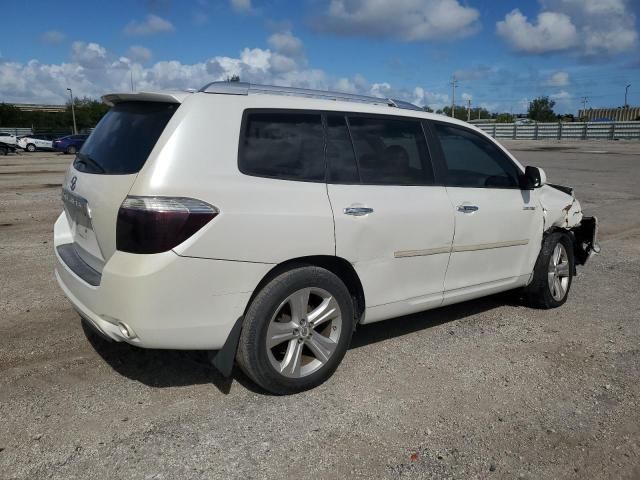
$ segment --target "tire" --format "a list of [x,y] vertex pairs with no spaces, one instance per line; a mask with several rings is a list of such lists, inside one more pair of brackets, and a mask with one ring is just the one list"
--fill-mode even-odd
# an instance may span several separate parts
[[3,146],[4,147],[0,147],[0,155],[4,156],[8,155],[8,148]]
[[[353,301],[347,288],[339,277],[325,269],[313,266],[301,266],[282,273],[271,280],[254,297],[246,313],[238,346],[237,361],[247,376],[264,389],[278,395],[295,393],[313,388],[323,383],[334,373],[348,349],[355,324]],[[272,346],[266,345],[269,338]]]
[[70,154],[75,154],[77,151],[76,147],[72,145],[70,146],[68,146],[65,152],[65,153]]
[[35,152],[36,150],[36,148],[34,144],[29,144],[26,146],[26,150],[29,152]]
[[575,266],[572,240],[565,234],[556,232],[545,237],[534,270],[533,280],[525,290],[525,298],[528,304],[535,308],[547,309],[556,308],[562,305],[566,302],[572,283]]

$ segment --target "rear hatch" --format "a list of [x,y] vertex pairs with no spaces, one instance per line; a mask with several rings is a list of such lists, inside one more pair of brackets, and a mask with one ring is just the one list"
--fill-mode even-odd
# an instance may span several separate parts
[[173,96],[159,94],[155,96],[146,93],[142,102],[136,94],[112,96],[113,107],[103,118],[84,144],[69,168],[63,185],[62,198],[72,234],[75,249],[80,257],[95,270],[102,272],[103,266],[116,251],[116,224],[118,212],[121,205],[167,124],[179,106],[179,101]]

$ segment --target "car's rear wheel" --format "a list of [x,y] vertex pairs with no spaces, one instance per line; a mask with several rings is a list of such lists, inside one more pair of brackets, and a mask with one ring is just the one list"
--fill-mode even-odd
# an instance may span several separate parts
[[322,383],[333,374],[347,351],[354,327],[354,309],[350,293],[342,281],[334,274],[325,269],[313,266],[304,266],[287,271],[275,277],[263,287],[253,300],[246,313],[239,344],[237,358],[241,368],[249,377],[264,389],[276,394],[294,393],[312,388]]
[[72,145],[67,147],[66,152],[68,154],[75,154],[77,150],[75,146]]
[[36,148],[34,144],[29,144],[26,146],[26,150],[29,152],[35,152],[36,150]]
[[531,284],[527,287],[525,292],[528,303],[534,307],[547,309],[559,307],[566,302],[572,282],[574,270],[574,254],[571,239],[565,234],[557,232],[545,237],[534,271],[534,276]]

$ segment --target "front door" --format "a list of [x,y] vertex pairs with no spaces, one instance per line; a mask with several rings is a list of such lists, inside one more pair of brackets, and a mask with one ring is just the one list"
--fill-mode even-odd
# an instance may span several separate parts
[[462,294],[467,290],[501,289],[527,280],[540,247],[540,240],[542,232],[542,215],[532,190],[520,190],[521,169],[493,141],[470,129],[442,123],[434,122],[432,127],[441,149],[441,154],[445,164],[445,183],[455,218],[455,231],[450,262],[445,281],[445,289],[452,297],[457,290]]

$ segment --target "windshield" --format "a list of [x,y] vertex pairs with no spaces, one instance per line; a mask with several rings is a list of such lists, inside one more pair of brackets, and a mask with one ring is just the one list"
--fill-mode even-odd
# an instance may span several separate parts
[[103,117],[82,147],[74,163],[74,167],[80,171],[101,174],[128,174],[137,173],[142,167],[165,127],[180,104],[153,102],[124,102],[116,105]]

